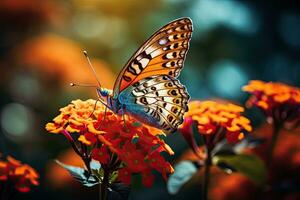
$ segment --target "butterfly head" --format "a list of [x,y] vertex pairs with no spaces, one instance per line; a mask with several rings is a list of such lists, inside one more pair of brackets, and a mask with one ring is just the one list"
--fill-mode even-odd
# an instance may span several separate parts
[[98,88],[96,89],[98,97],[103,101],[105,101],[106,105],[109,109],[115,113],[119,113],[117,112],[121,109],[120,108],[118,101],[113,98],[113,91],[105,88]]
[[112,95],[112,91],[108,89],[104,88],[98,88],[96,89],[97,91],[98,96],[102,98],[106,98]]

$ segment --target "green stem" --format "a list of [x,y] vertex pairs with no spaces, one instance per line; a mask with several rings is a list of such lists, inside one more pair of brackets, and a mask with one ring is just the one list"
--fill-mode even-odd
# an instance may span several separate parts
[[82,143],[80,143],[81,147],[81,150],[78,152],[80,152],[80,156],[85,164],[86,167],[89,173],[92,173],[90,165],[91,159],[90,154],[89,156],[88,150],[86,145]]
[[203,200],[207,200],[208,198],[208,190],[210,179],[210,168],[212,163],[211,152],[210,148],[207,148],[207,157],[205,161],[204,172],[203,189]]
[[275,122],[273,125],[273,130],[271,138],[271,142],[267,152],[267,165],[270,166],[271,166],[273,161],[273,157],[274,151],[278,137],[279,133],[281,129],[281,125],[280,124]]
[[103,167],[104,172],[103,177],[103,179],[100,185],[100,189],[99,187],[100,191],[99,192],[100,200],[107,200],[107,195],[109,180],[109,172],[106,167]]

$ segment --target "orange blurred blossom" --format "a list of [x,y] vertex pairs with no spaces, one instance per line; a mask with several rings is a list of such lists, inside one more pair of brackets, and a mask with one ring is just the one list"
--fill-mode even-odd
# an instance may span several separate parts
[[296,87],[293,87],[283,83],[271,82],[266,82],[258,80],[251,80],[249,84],[243,87],[243,90],[251,94],[251,96],[247,102],[247,106],[250,107],[255,106],[261,109],[265,113],[268,118],[268,122],[273,123],[274,121],[277,123],[283,123],[285,122],[293,124],[298,124],[300,117],[300,89]]
[[244,138],[244,131],[250,132],[252,129],[249,119],[241,115],[245,108],[229,103],[221,103],[213,101],[193,101],[189,103],[189,111],[185,115],[185,120],[180,129],[183,131],[190,129],[191,124],[190,120],[196,122],[199,133],[206,137],[213,137],[219,141],[225,137],[229,143],[234,143]]
[[[70,39],[64,38],[60,36],[52,34],[47,34],[34,38],[26,42],[19,48],[20,56],[20,62],[30,68],[41,72],[47,75],[47,77],[54,77],[60,80],[64,83],[69,83],[75,81],[81,83],[91,83],[94,79],[93,75],[88,65],[87,61],[82,52],[83,50],[80,45]],[[111,69],[104,61],[97,59],[92,59],[92,62],[95,69],[99,74],[99,76],[101,83],[104,87],[110,88],[114,85],[115,76]]]
[[19,161],[10,156],[8,156],[6,161],[0,161],[0,185],[5,183],[6,182],[13,184],[14,188],[18,190],[19,192],[23,192],[25,193],[30,191],[30,187],[33,185],[35,186],[39,185],[39,174],[30,166],[26,164],[23,164]]

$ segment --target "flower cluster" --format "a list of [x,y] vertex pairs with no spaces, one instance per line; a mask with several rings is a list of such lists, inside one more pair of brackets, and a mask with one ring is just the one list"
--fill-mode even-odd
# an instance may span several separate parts
[[300,117],[300,89],[295,87],[290,86],[282,83],[266,82],[261,81],[257,80],[249,81],[249,84],[243,87],[243,90],[250,93],[252,95],[247,102],[247,105],[250,107],[255,106],[260,108],[268,116],[272,123],[275,119],[278,122],[298,122]]
[[234,143],[244,138],[244,131],[250,132],[252,129],[249,119],[241,115],[245,108],[233,104],[227,103],[220,103],[213,101],[193,101],[189,103],[189,111],[185,115],[185,120],[180,129],[184,131],[191,126],[191,121],[197,123],[198,130],[200,134],[204,136],[213,138],[218,141],[225,137],[229,143]]
[[30,190],[30,186],[33,185],[37,186],[39,183],[38,181],[39,175],[33,168],[26,164],[23,164],[19,161],[10,156],[8,156],[6,161],[0,161],[0,187],[1,189],[1,184],[7,183],[11,184],[20,192],[29,192]]
[[76,100],[72,101],[68,106],[60,109],[60,113],[57,117],[53,119],[53,123],[48,123],[46,126],[47,131],[54,133],[62,133],[71,141],[73,140],[70,133],[74,133],[78,135],[78,140],[81,146],[80,151],[89,149],[91,153],[83,152],[79,152],[80,155],[92,155],[88,160],[93,159],[99,161],[102,165],[106,165],[111,171],[118,170],[118,176],[120,181],[129,184],[131,180],[131,174],[141,173],[143,178],[143,184],[151,187],[154,177],[151,171],[156,170],[162,174],[166,178],[167,174],[172,173],[174,168],[162,157],[161,152],[173,153],[170,147],[162,140],[158,137],[161,131],[139,123],[134,119],[126,115],[122,116],[118,116],[111,111],[106,109],[105,106],[91,99],[86,101]]

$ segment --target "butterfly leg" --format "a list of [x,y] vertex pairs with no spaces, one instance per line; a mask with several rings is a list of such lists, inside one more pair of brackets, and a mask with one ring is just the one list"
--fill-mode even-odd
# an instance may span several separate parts
[[[100,129],[101,126],[104,122],[106,118],[107,110],[108,106],[105,106],[104,115],[102,119],[101,120],[101,124],[100,122],[97,128],[98,129]],[[105,104],[104,103],[104,105],[105,105]]]
[[121,113],[123,121],[124,123],[124,129],[126,129],[126,125],[125,112],[125,106],[123,105],[120,110],[120,115]]
[[97,101],[101,102],[104,106],[110,108],[111,109],[104,100],[103,100],[99,98],[98,99]]
[[107,104],[105,101],[100,98],[98,98],[96,102],[99,101],[100,102],[105,106],[104,115],[101,121],[101,122],[97,128],[98,129],[102,126],[100,125],[104,123],[102,122],[104,122],[106,118],[107,108],[111,109],[112,108],[108,105]]
[[125,115],[123,113],[122,116],[124,124],[124,129],[126,129],[126,124]]
[[105,107],[104,114],[101,124],[102,123],[106,120],[104,119],[106,119],[107,107]]
[[99,100],[96,100],[95,104],[94,105],[93,110],[89,116],[88,118],[90,118],[93,114],[96,108],[97,104]]

